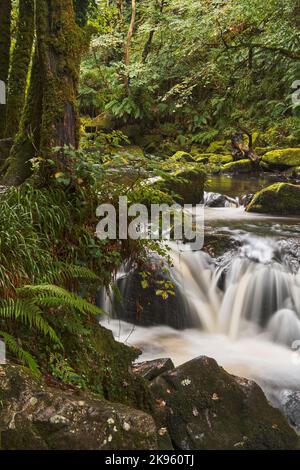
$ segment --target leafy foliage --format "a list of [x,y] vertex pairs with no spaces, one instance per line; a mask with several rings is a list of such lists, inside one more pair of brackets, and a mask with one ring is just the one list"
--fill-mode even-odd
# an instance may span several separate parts
[[105,25],[94,30],[90,51],[83,62],[80,101],[82,110],[101,112],[106,109],[115,117],[115,123],[138,122],[141,127],[159,128],[167,122],[175,124],[177,135],[188,135],[190,141],[204,146],[212,141],[218,133],[226,132],[240,124],[265,130],[276,122],[281,123],[283,119],[294,117],[293,129],[299,130],[299,105],[291,102],[292,83],[299,78],[299,35],[300,13],[298,0],[270,0],[214,1],[170,0],[142,0],[138,5],[134,36],[131,48],[131,63],[125,67],[122,52],[131,15],[130,2],[118,11],[119,2],[110,2],[110,6],[96,8],[90,22]]

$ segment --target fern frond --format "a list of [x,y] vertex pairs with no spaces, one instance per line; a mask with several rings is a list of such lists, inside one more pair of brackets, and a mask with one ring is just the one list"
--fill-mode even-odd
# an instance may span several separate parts
[[39,331],[45,336],[49,336],[52,341],[62,346],[62,344],[60,340],[51,326],[42,318],[40,309],[32,300],[24,299],[9,299],[5,300],[0,300],[0,317],[7,319],[15,320],[19,320],[23,323],[28,325],[31,328],[35,328]]
[[22,295],[34,297],[34,300],[38,305],[50,307],[57,307],[65,305],[78,311],[83,314],[89,314],[97,316],[104,314],[104,311],[100,308],[89,302],[79,296],[64,289],[58,286],[50,284],[42,284],[40,285],[30,285],[17,289],[17,292]]
[[8,349],[20,359],[23,363],[27,364],[33,373],[38,376],[40,373],[37,362],[35,360],[31,354],[24,350],[19,346],[14,338],[6,332],[0,331],[0,336],[4,341]]
[[78,280],[87,282],[92,283],[100,282],[100,278],[93,271],[86,267],[72,264],[59,263],[55,263],[51,268],[51,272],[49,272],[43,277],[46,283],[62,285],[66,286],[67,288],[71,285],[78,285]]

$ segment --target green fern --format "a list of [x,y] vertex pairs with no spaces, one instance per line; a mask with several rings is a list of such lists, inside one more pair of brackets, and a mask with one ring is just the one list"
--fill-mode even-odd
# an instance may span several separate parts
[[89,302],[77,295],[68,291],[61,287],[49,284],[42,284],[40,285],[30,285],[22,288],[18,288],[17,292],[21,295],[26,297],[33,298],[35,303],[42,307],[55,308],[62,306],[66,306],[78,311],[83,314],[89,314],[97,316],[103,315],[105,312],[100,308]]
[[51,268],[51,272],[46,273],[44,277],[45,284],[46,283],[59,285],[63,285],[67,288],[75,286],[79,286],[79,281],[83,281],[92,284],[101,283],[100,278],[90,269],[86,267],[72,264],[58,263],[53,264]]
[[52,327],[42,318],[40,308],[32,301],[25,299],[9,299],[5,300],[0,300],[0,318],[3,318],[7,320],[20,320],[23,324],[27,325],[32,329],[34,328],[39,331],[45,336],[49,336],[52,341],[62,346],[62,344]]
[[27,364],[35,375],[40,375],[40,373],[39,368],[37,363],[31,354],[23,349],[19,346],[14,338],[6,332],[0,331],[0,336],[4,341],[8,349],[13,353],[23,362]]

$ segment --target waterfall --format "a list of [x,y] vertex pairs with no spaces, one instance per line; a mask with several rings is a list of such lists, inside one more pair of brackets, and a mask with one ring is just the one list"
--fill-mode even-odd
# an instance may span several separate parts
[[[269,332],[273,339],[290,345],[293,340],[300,338],[300,272],[295,274],[285,261],[285,254],[283,250],[278,261],[279,248],[276,241],[270,238],[264,238],[248,235],[241,238],[242,246],[224,266],[218,266],[206,253],[185,251],[181,252],[174,246],[172,247],[173,275],[175,281],[180,288],[181,295],[185,298],[191,311],[196,312],[200,320],[202,329],[208,333],[219,333],[228,335],[231,340],[239,339],[249,322],[259,330],[265,330]],[[224,279],[222,289],[220,285],[220,279]]]
[[130,276],[126,268],[118,276],[118,285],[123,295],[123,311],[129,308],[133,314],[122,316],[113,307],[113,289],[107,297],[103,296],[101,304],[112,315],[102,319],[102,324],[112,330],[116,339],[139,348],[142,352],[141,360],[149,360],[161,357],[171,357],[176,365],[201,355],[212,357],[230,373],[252,379],[258,382],[272,399],[284,390],[299,390],[300,384],[300,270],[299,219],[278,218],[245,212],[243,207],[238,206],[238,199],[220,197],[207,192],[204,196],[206,227],[214,234],[224,233],[235,240],[225,254],[218,258],[213,258],[203,251],[188,251],[174,243],[170,245],[171,266],[170,273],[176,289],[176,296],[166,303],[157,297],[147,311],[148,318],[156,320],[153,324],[134,322],[137,277]]

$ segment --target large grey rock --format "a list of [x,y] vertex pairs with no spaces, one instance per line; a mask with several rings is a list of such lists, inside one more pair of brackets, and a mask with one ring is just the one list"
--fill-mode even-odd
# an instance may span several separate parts
[[7,365],[0,368],[0,448],[5,450],[24,449],[35,449],[96,450],[107,449],[118,450],[157,449],[160,436],[152,417],[144,412],[116,403],[112,403],[99,399],[95,396],[74,390],[65,390],[50,387],[35,378],[23,367]]
[[159,426],[167,429],[175,449],[187,450],[208,449],[293,449],[298,448],[298,437],[279,410],[272,407],[268,402],[260,387],[252,381],[230,375],[212,359],[203,356],[193,360],[173,370],[159,376],[151,382],[150,389],[156,401],[156,418]]

